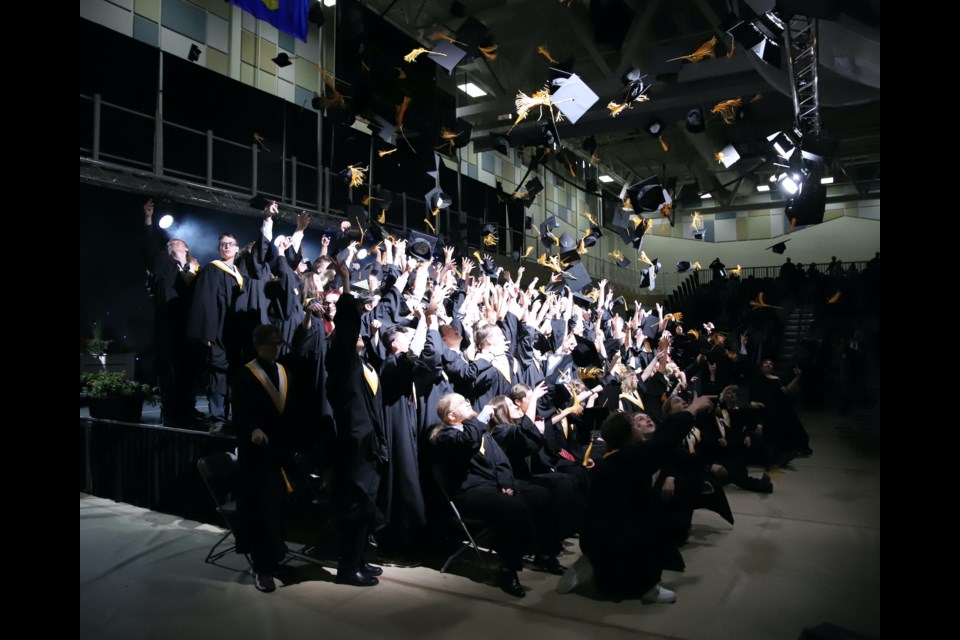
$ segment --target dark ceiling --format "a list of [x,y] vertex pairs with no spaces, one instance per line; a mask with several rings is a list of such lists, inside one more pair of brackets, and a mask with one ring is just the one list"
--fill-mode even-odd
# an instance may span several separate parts
[[[450,0],[369,0],[362,3],[424,46],[433,47],[433,33],[453,34],[469,16],[488,26],[498,47],[495,60],[466,58],[449,77],[438,68],[438,85],[457,99],[457,115],[473,125],[472,139],[477,143],[511,129],[516,92],[531,93],[545,86],[551,64],[537,49],[543,45],[557,62],[574,58],[573,69],[601,98],[576,124],[560,124],[558,133],[565,146],[580,153],[582,139],[593,134],[597,140],[601,170],[624,180],[655,175],[674,177],[697,192],[715,191],[762,163],[770,153],[765,137],[794,123],[785,61],[782,72],[762,62],[753,53],[735,45],[731,56],[727,55],[731,40],[721,26],[730,14],[746,11],[736,0],[570,0],[462,0],[463,16],[453,15]],[[845,180],[879,182],[880,155],[879,60],[879,0],[860,0],[832,3],[828,0],[790,0],[795,6],[836,5],[842,12],[838,21],[821,22],[821,111],[825,133],[840,142],[833,170],[839,183]],[[605,105],[623,96],[622,74],[635,68],[647,75],[649,99],[613,118]],[[729,125],[708,112],[718,102],[736,98],[748,105],[747,117]],[[541,142],[536,122],[521,122],[510,134],[511,147],[534,146]],[[696,63],[667,61],[692,52],[715,35],[718,39],[715,58]],[[697,106],[707,113],[705,132],[689,133],[684,126],[686,111]],[[732,143],[743,159],[728,171],[716,162],[715,153]],[[836,64],[872,69],[872,87],[846,73],[833,73]],[[646,125],[654,116],[664,122],[665,152],[659,139],[647,134]],[[474,82],[489,95],[471,99],[455,87],[466,82]],[[750,0],[750,7],[759,13],[773,6],[773,0]],[[765,179],[772,169],[761,166],[756,179]],[[755,179],[749,178],[743,190],[751,190]]]

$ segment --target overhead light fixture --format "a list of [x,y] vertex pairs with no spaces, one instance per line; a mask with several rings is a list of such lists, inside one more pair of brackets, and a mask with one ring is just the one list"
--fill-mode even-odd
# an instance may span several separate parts
[[324,6],[331,7],[336,5],[336,0],[323,0],[323,2]]
[[170,227],[174,223],[174,219],[172,215],[168,214],[163,215],[159,221],[159,227],[162,229],[166,229]]
[[708,192],[709,193],[704,193],[700,196],[702,200],[707,199],[712,199],[712,194]]
[[771,190],[770,189],[769,185],[758,185],[757,187],[757,191],[761,193],[769,192]]
[[834,179],[832,176],[829,176],[821,178],[820,183],[823,185],[832,184],[834,183]]
[[610,183],[615,181],[614,178],[608,175],[605,174],[598,177],[599,181],[605,183]]
[[782,173],[778,179],[780,187],[787,195],[794,195],[800,190],[801,176],[797,173],[787,174],[789,173]]
[[480,97],[488,95],[486,92],[472,82],[469,82],[465,84],[458,85],[458,88],[469,96],[472,97]]

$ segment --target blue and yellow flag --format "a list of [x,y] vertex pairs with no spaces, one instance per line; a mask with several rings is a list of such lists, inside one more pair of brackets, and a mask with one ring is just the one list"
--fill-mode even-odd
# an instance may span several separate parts
[[307,19],[309,8],[309,0],[230,0],[234,4],[258,18],[268,22],[280,30],[306,42],[307,36]]

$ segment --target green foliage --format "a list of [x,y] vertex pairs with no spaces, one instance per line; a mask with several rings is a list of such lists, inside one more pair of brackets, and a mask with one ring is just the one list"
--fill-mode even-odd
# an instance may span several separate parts
[[106,353],[109,346],[113,340],[105,339],[102,328],[102,324],[98,322],[91,323],[91,338],[86,338],[82,347],[82,352],[94,356],[98,356]]
[[137,397],[151,404],[156,404],[159,399],[159,393],[157,388],[146,384],[127,379],[125,371],[103,371],[95,373],[83,373],[80,377],[80,399],[105,399],[121,397]]

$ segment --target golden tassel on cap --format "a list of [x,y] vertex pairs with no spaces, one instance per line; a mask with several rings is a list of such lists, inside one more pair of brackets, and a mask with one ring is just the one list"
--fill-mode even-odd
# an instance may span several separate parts
[[445,56],[446,58],[447,54],[439,52],[435,52],[421,47],[422,48],[416,48],[402,58],[408,63],[413,62],[422,54]]
[[497,55],[497,50],[499,45],[495,44],[485,47],[478,47],[478,49],[483,56],[487,59],[492,61],[496,59]]
[[665,152],[669,151],[669,147],[667,143],[662,136],[657,137],[662,148],[664,152]]
[[685,60],[696,63],[701,61],[705,58],[715,58],[715,48],[718,42],[716,35],[709,40],[703,44],[695,51],[688,55],[682,56],[668,60],[667,61]]
[[723,120],[725,124],[731,124],[736,121],[737,111],[742,105],[742,100],[739,98],[726,100],[716,104],[711,110],[711,113],[718,114]]
[[558,61],[554,59],[551,55],[550,51],[547,49],[545,45],[540,45],[537,49],[537,53],[545,57],[550,63],[554,64],[558,64]]

